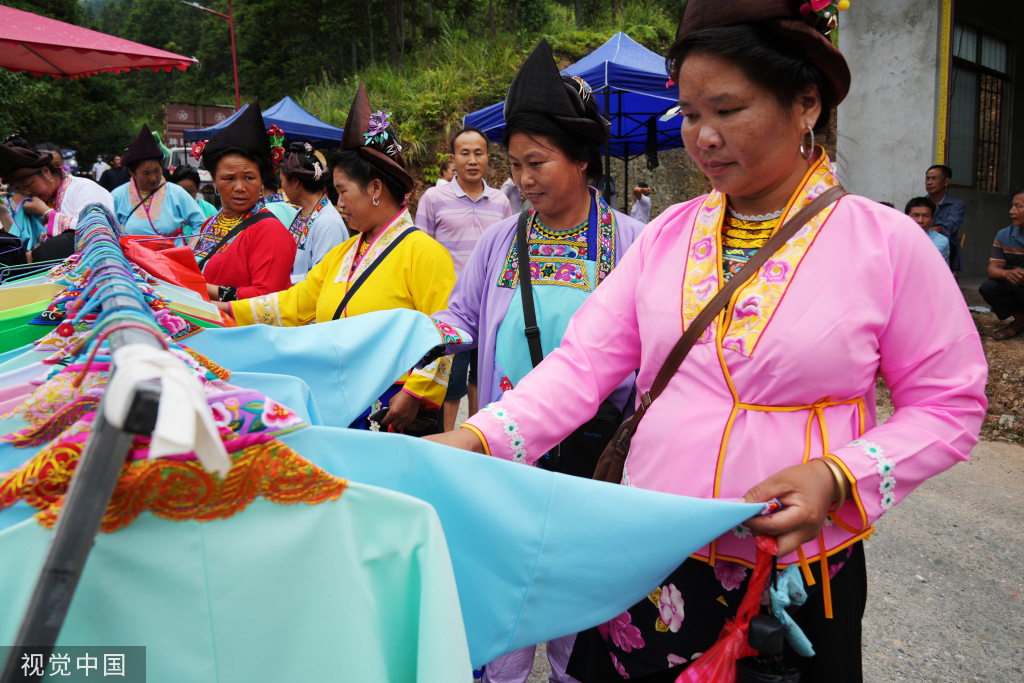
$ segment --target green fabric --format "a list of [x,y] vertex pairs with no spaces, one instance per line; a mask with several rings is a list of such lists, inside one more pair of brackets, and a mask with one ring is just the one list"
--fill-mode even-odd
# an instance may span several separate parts
[[34,318],[37,314],[33,313],[18,318],[0,321],[0,352],[9,351],[38,340],[54,329],[52,326],[42,325],[27,325],[28,321]]
[[180,311],[175,310],[174,313],[179,316],[203,328],[222,328],[223,326],[198,318],[189,315]]
[[[353,482],[337,502],[283,505],[259,499],[231,518],[209,522],[172,522],[144,513],[126,529],[97,536],[57,645],[146,645],[149,683],[279,683],[283,681],[343,681],[385,683],[468,683],[472,678],[468,648],[448,548],[435,510],[425,502],[400,494]],[[12,643],[53,534],[30,519],[0,532],[0,642]]]
[[53,300],[44,300],[28,304],[4,311],[0,311],[0,321],[4,321],[13,318],[24,316],[26,314],[31,313],[33,317],[46,310]]

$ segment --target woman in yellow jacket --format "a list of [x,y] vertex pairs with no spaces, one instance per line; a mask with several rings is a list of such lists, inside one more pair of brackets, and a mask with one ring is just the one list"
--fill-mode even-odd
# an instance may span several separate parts
[[[257,324],[296,326],[342,318],[375,311],[404,308],[429,314],[445,308],[456,278],[451,258],[441,245],[416,228],[405,203],[405,195],[414,188],[414,181],[406,170],[400,147],[391,129],[386,111],[372,115],[365,89],[361,83],[348,117],[340,151],[332,161],[333,180],[339,195],[338,208],[349,227],[360,234],[332,249],[308,274],[305,280],[284,291],[246,299],[217,303],[241,325]],[[402,377],[352,423],[351,427],[375,430],[383,427],[417,436],[441,432],[441,412],[450,371],[450,357],[442,357],[424,369],[416,369]],[[388,410],[379,422],[368,420],[386,406]]]

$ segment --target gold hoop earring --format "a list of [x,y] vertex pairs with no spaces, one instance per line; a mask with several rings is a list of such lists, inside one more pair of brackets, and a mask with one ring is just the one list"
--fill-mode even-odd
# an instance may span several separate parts
[[809,125],[806,130],[810,135],[810,145],[808,149],[805,149],[804,142],[804,134],[801,135],[800,152],[804,159],[809,162],[814,152],[815,144],[815,138],[813,128]]

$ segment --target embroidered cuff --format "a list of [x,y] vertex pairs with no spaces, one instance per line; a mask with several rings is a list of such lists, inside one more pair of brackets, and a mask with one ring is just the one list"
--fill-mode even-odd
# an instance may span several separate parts
[[478,412],[486,414],[499,421],[502,425],[502,431],[507,438],[513,462],[523,462],[527,454],[525,440],[519,430],[518,424],[510,415],[507,410],[500,406],[500,403],[491,403]]

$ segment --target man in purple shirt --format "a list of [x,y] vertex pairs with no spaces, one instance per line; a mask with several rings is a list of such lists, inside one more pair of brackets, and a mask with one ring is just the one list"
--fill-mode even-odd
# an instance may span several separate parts
[[[415,220],[416,226],[432,237],[447,249],[453,260],[456,277],[460,275],[485,228],[513,214],[509,202],[500,190],[488,186],[484,179],[487,171],[489,156],[487,137],[478,128],[466,127],[452,138],[450,146],[456,169],[456,177],[449,183],[428,189],[420,199]],[[459,403],[468,391],[470,416],[476,412],[476,350],[455,354],[445,401],[444,431],[453,430]]]

